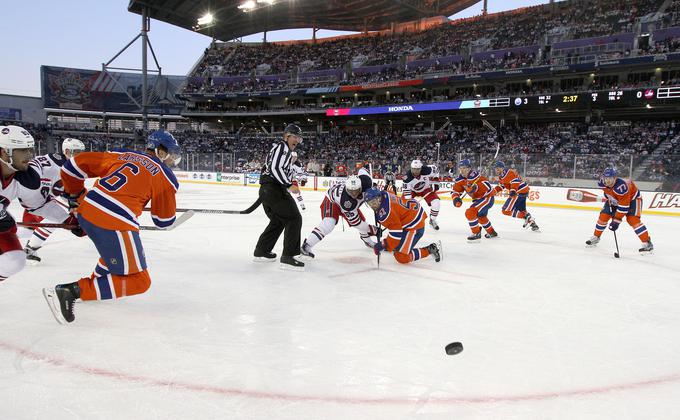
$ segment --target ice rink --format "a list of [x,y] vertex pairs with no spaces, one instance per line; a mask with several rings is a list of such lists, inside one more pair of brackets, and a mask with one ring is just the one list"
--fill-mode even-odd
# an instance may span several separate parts
[[[279,270],[278,263],[253,263],[251,251],[267,220],[261,208],[250,215],[197,215],[172,232],[141,232],[153,284],[148,293],[115,301],[76,303],[76,322],[65,327],[56,323],[42,296],[41,288],[89,275],[98,259],[92,242],[58,231],[40,251],[43,262],[0,284],[0,419],[560,419],[680,419],[680,218],[643,216],[656,248],[654,256],[638,256],[639,241],[625,221],[619,230],[620,259],[613,259],[614,241],[608,230],[598,248],[586,249],[583,242],[592,235],[597,212],[530,207],[543,232],[523,230],[521,221],[503,216],[497,204],[489,216],[501,237],[476,244],[465,243],[469,230],[462,210],[443,200],[438,232],[427,230],[421,244],[442,240],[445,256],[439,265],[430,259],[404,266],[385,253],[378,270],[374,253],[363,245],[356,231],[340,226],[315,248],[317,258],[301,273]],[[244,209],[256,199],[257,188],[182,184],[177,207]],[[317,223],[322,192],[304,192],[308,210],[304,212],[303,239]],[[460,340],[466,349],[455,357],[444,354],[445,344]],[[20,219],[17,202],[9,208]],[[281,240],[274,251],[280,254]]]

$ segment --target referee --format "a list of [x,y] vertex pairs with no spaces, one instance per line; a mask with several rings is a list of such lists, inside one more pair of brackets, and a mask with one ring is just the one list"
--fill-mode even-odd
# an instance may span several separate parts
[[294,124],[289,124],[284,130],[283,139],[274,144],[268,155],[265,168],[260,178],[260,185],[259,196],[266,214],[270,221],[268,225],[260,236],[254,251],[255,261],[275,261],[276,253],[271,252],[279,237],[284,230],[284,247],[280,261],[282,269],[304,270],[304,263],[294,258],[300,251],[300,238],[302,223],[302,217],[294,200],[288,191],[299,193],[299,186],[293,186],[290,171],[292,152],[302,140],[302,131],[300,127]]

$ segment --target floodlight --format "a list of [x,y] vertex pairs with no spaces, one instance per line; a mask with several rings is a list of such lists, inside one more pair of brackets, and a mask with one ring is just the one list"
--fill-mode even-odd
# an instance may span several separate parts
[[197,24],[202,26],[203,25],[210,25],[212,22],[213,24],[213,19],[214,19],[212,14],[208,12],[197,20]]
[[249,0],[245,2],[238,6],[238,9],[240,9],[244,11],[249,11],[255,8],[256,6],[256,4],[254,0]]

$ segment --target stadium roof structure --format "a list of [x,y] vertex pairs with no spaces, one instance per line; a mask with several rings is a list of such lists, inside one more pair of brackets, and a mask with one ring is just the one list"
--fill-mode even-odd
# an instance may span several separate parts
[[[148,17],[191,30],[225,41],[265,31],[299,28],[310,28],[355,31],[373,31],[389,29],[392,23],[399,23],[437,16],[450,16],[482,0],[130,0],[128,11],[142,15],[144,8],[148,8]],[[200,25],[198,19],[204,19]]]

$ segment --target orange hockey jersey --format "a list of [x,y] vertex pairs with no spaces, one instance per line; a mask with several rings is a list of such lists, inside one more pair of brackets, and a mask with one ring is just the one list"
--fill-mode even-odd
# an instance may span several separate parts
[[460,198],[465,191],[473,201],[487,196],[492,190],[491,184],[489,182],[486,177],[482,176],[475,170],[471,170],[466,178],[459,174],[454,180],[454,183],[452,187],[452,199]]
[[501,192],[504,188],[511,192],[514,191],[518,194],[528,194],[530,190],[529,185],[523,181],[517,172],[513,169],[505,169],[499,177],[499,185],[494,188],[496,193]]
[[376,214],[378,222],[391,232],[398,231],[400,235],[403,230],[416,230],[424,227],[427,214],[416,200],[402,198],[384,191],[382,193],[388,197],[383,198],[381,206]]
[[631,204],[637,199],[642,197],[635,183],[631,180],[625,180],[621,178],[617,178],[614,184],[611,188],[606,186],[601,178],[597,186],[604,189],[604,194],[612,208],[616,207],[616,212],[613,216],[613,218],[620,221],[628,214]]
[[171,169],[161,162],[158,158],[135,151],[122,151],[118,152],[87,152],[79,154],[65,163],[60,171],[66,194],[77,194],[84,189],[84,182],[86,178],[100,177],[89,191],[79,199],[80,203],[78,211],[85,219],[102,228],[111,230],[136,231],[140,228],[137,219],[146,205],[151,199],[151,214],[154,224],[159,227],[168,227],[174,223],[176,206],[175,195],[179,187],[177,180]]

